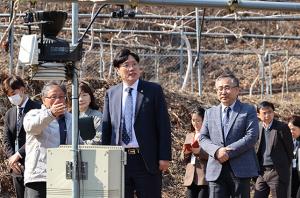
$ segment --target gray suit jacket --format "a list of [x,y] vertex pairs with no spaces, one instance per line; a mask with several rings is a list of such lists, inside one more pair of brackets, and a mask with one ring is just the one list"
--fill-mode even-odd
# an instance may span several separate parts
[[204,120],[201,131],[200,139],[200,143],[202,147],[209,155],[206,174],[207,181],[214,181],[218,179],[222,169],[222,164],[215,158],[215,154],[218,149],[222,147],[229,147],[234,150],[229,152],[229,162],[232,170],[236,177],[241,178],[246,178],[253,177],[258,175],[258,164],[255,152],[254,146],[258,138],[259,128],[257,115],[254,107],[248,104],[242,103],[238,100],[237,100],[232,110],[227,137],[224,142],[222,127],[222,121],[221,104],[217,106],[212,107],[205,112]]

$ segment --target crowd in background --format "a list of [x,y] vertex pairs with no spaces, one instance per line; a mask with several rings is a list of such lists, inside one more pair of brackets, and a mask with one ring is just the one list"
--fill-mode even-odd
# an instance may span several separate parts
[[[225,72],[216,79],[215,85],[216,91],[220,104],[205,110],[199,106],[191,112],[191,129],[186,135],[182,149],[181,158],[186,165],[186,169],[183,184],[186,188],[186,198],[233,198],[238,197],[245,198],[250,197],[250,186],[254,181],[254,198],[266,198],[270,195],[274,198],[300,198],[298,151],[300,138],[300,115],[291,115],[287,124],[275,118],[275,107],[271,102],[267,101],[252,105],[239,101],[239,80],[230,72]],[[127,163],[125,167],[125,198],[131,198],[135,196],[143,198],[156,198],[161,197],[162,180],[162,173],[168,169],[171,158],[171,129],[167,106],[161,86],[155,83],[145,81],[140,78],[143,71],[139,63],[139,55],[127,49],[122,49],[115,57],[113,64],[122,82],[109,88],[105,94],[103,112],[100,112],[94,95],[93,87],[87,82],[83,81],[79,82],[79,129],[80,133],[79,144],[103,145],[121,145],[127,154]],[[11,75],[2,82],[2,89],[13,106],[5,114],[3,139],[4,147],[16,192],[18,198],[46,197],[47,191],[46,185],[47,178],[46,165],[47,149],[58,147],[72,142],[72,124],[71,113],[67,109],[66,99],[67,93],[65,85],[60,82],[51,81],[45,84],[41,92],[41,102],[31,100],[26,88],[26,84],[20,76]]]

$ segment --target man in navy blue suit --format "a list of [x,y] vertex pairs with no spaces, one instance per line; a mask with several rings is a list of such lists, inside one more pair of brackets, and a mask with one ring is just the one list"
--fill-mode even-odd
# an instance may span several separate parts
[[161,86],[155,83],[144,81],[139,79],[142,71],[139,65],[139,56],[127,49],[122,49],[116,56],[113,62],[118,74],[122,78],[122,83],[112,87],[107,92],[105,98],[103,112],[102,145],[122,145],[127,153],[127,163],[125,167],[125,198],[134,198],[134,191],[138,197],[147,198],[157,198],[161,197],[161,183],[162,177],[161,172],[168,169],[171,158],[171,135],[170,122],[166,104]]

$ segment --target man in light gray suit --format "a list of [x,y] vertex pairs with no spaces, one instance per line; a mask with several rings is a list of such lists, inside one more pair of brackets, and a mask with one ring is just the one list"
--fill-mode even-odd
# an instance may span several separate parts
[[259,127],[257,115],[254,107],[248,104],[243,103],[238,100],[239,88],[239,80],[231,73],[228,72],[223,74],[216,79],[216,84],[217,95],[221,103],[217,106],[213,106],[205,112],[205,114],[200,137],[200,143],[202,147],[209,155],[206,173],[206,178],[209,182],[210,194],[210,198],[231,198],[250,198],[250,178],[258,175],[258,165],[255,153],[254,146],[258,138]]

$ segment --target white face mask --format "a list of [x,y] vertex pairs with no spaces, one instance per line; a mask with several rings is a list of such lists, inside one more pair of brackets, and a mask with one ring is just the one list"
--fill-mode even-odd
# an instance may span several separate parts
[[23,99],[20,95],[21,94],[15,94],[15,95],[8,97],[8,98],[11,103],[12,104],[17,106],[20,105]]

